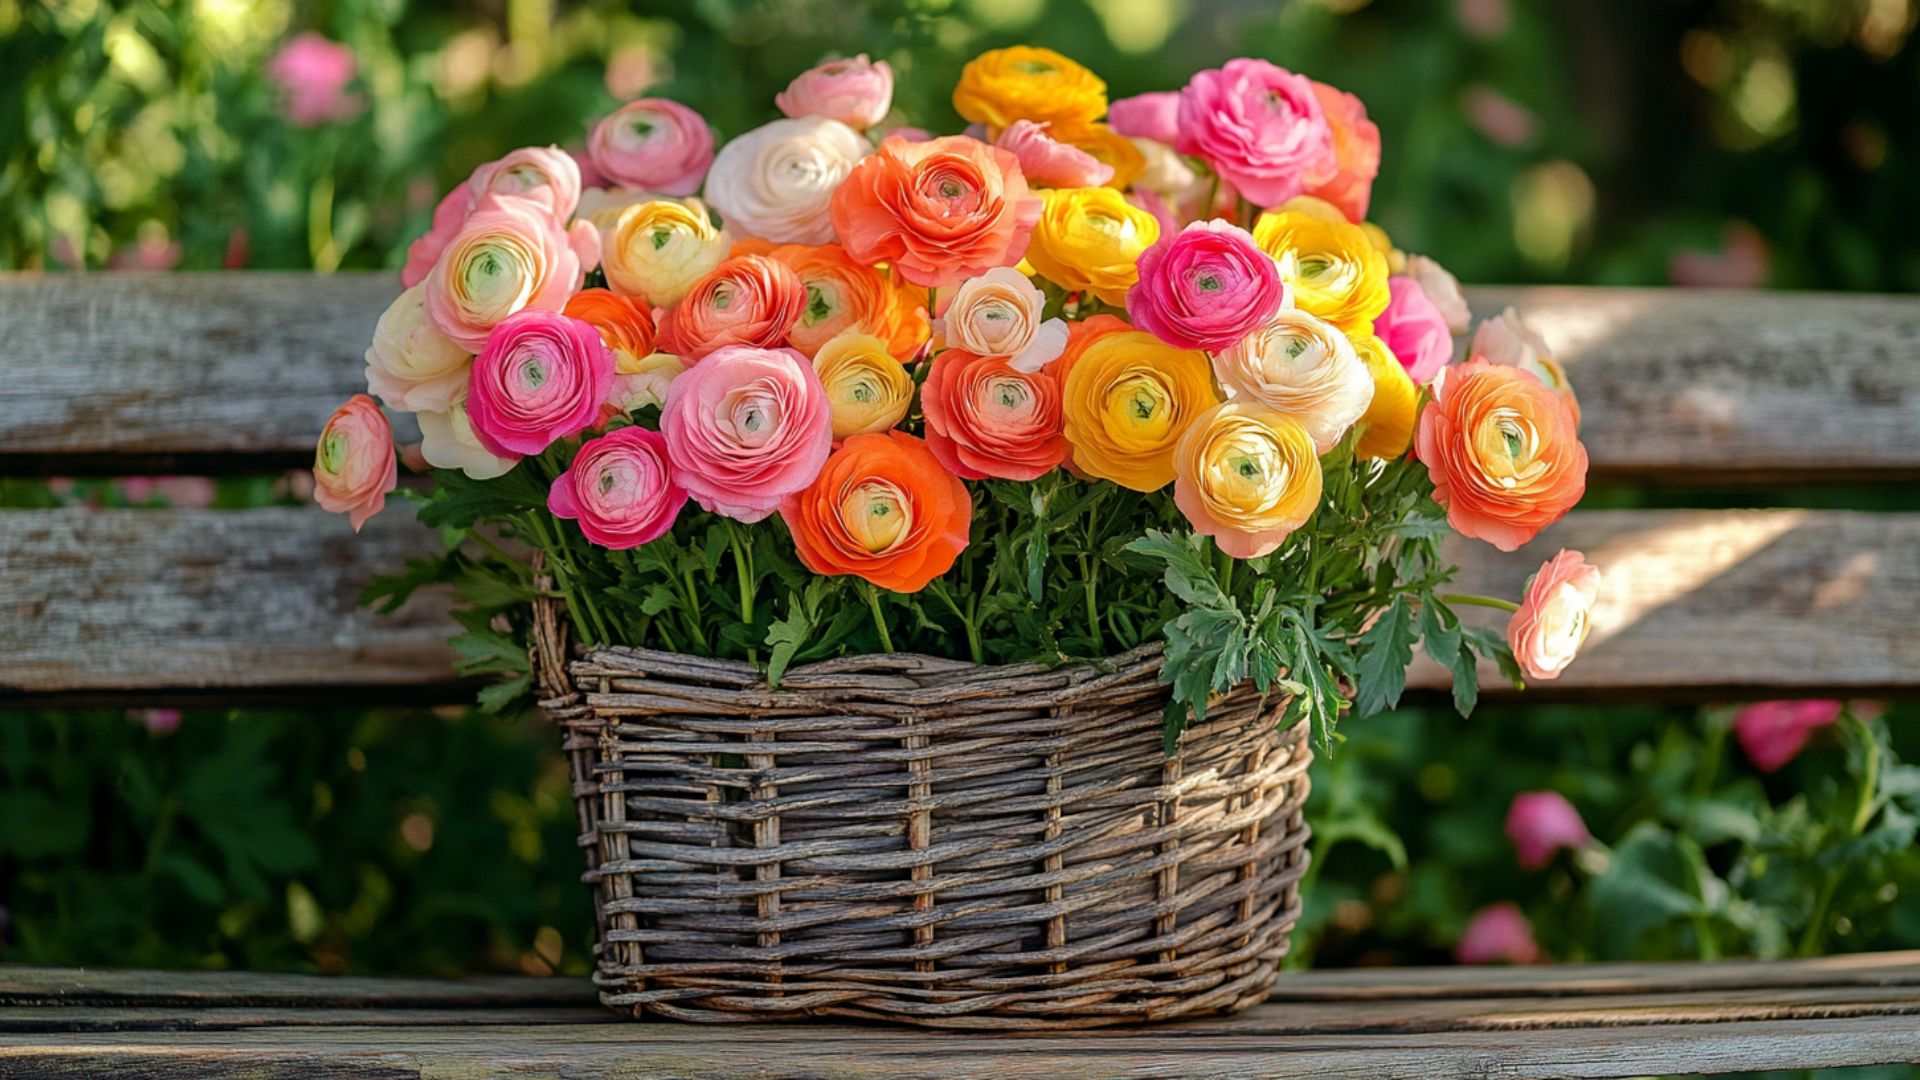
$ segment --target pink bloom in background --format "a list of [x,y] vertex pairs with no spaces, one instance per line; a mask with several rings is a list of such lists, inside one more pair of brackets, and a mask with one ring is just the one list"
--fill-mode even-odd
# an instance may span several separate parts
[[1495,963],[1530,964],[1541,962],[1542,956],[1527,918],[1517,905],[1509,901],[1483,907],[1474,914],[1456,945],[1455,958],[1461,964],[1491,964]]
[[1333,133],[1311,80],[1261,60],[1243,58],[1230,61],[1220,69],[1197,72],[1180,94],[1176,150],[1201,158],[1247,199],[1268,208],[1334,179],[1338,172]]
[[587,152],[598,174],[616,184],[674,196],[686,196],[698,190],[716,151],[713,134],[703,117],[687,106],[667,99],[649,98],[631,101],[596,124],[589,137]]
[[1408,374],[1416,383],[1426,384],[1445,367],[1451,358],[1453,345],[1446,314],[1428,297],[1416,279],[1405,275],[1396,275],[1389,278],[1390,303],[1374,323],[1374,332],[1407,370]]
[[175,708],[150,708],[144,709],[129,710],[128,718],[144,727],[152,734],[158,736],[170,735],[177,731],[182,719],[182,710]]
[[609,93],[617,99],[628,100],[636,97],[661,80],[663,73],[659,55],[653,46],[643,43],[622,46],[609,57],[604,76],[604,83]]
[[267,63],[265,73],[281,89],[283,110],[289,122],[297,126],[312,126],[351,118],[362,110],[364,103],[360,96],[346,93],[345,88],[356,74],[357,66],[352,49],[310,31],[293,38]]
[[592,324],[553,312],[530,308],[497,325],[473,363],[465,411],[477,441],[496,457],[539,454],[557,440],[578,434],[595,425],[612,385],[616,361]]
[[612,549],[633,548],[657,538],[670,528],[689,495],[676,481],[663,435],[638,427],[625,427],[585,443],[569,468],[555,479],[549,492],[548,507],[558,517],[577,520],[588,541]]
[[313,472],[315,500],[325,511],[348,514],[354,531],[359,531],[367,519],[383,509],[386,495],[397,486],[397,463],[391,426],[372,397],[359,393],[338,409],[328,420],[317,443]]
[[1091,187],[1103,185],[1113,178],[1114,168],[1075,146],[1054,140],[1048,133],[1048,124],[1018,119],[1001,133],[995,145],[1014,154],[1027,181],[1036,187],[1051,188]]
[[873,62],[863,53],[854,58],[829,61],[797,76],[775,99],[776,106],[789,118],[817,116],[835,120],[862,131],[879,123],[891,109],[895,77],[886,61]]
[[572,155],[552,146],[521,148],[475,169],[468,179],[448,192],[436,207],[430,230],[410,245],[402,275],[403,286],[409,287],[425,279],[442,253],[463,228],[468,218],[490,194],[521,197],[544,207],[561,224],[573,216],[579,204],[583,182],[578,165]]
[[1767,284],[1770,274],[1769,249],[1763,236],[1757,228],[1744,221],[1732,221],[1726,226],[1723,247],[1718,251],[1685,250],[1674,253],[1669,261],[1669,277],[1674,284],[1688,287],[1759,288]]
[[1145,93],[1113,101],[1109,107],[1107,124],[1114,132],[1133,138],[1143,138],[1170,145],[1178,140],[1178,123],[1181,95],[1178,91]]
[[1368,117],[1364,105],[1358,97],[1323,83],[1313,82],[1313,87],[1331,130],[1336,171],[1331,178],[1310,188],[1307,193],[1333,204],[1353,223],[1365,220],[1370,202],[1371,187],[1380,167],[1381,140],[1378,128]]
[[1277,264],[1241,229],[1218,219],[1193,223],[1177,233],[1164,236],[1138,258],[1139,281],[1128,291],[1126,308],[1135,325],[1177,348],[1220,352],[1238,343],[1253,330],[1268,323],[1282,304],[1284,292]]
[[178,263],[182,255],[182,248],[178,243],[170,240],[163,234],[150,237],[141,237],[134,246],[115,252],[108,261],[108,268],[117,270],[164,271],[173,269]]
[[1827,699],[1775,701],[1754,703],[1739,710],[1734,721],[1734,731],[1743,749],[1756,768],[1765,773],[1774,772],[1796,757],[1816,730],[1836,723],[1845,708],[1841,701]]
[[885,139],[891,139],[898,138],[910,143],[929,142],[935,137],[931,132],[924,128],[912,126],[900,126],[889,129],[885,132]]
[[223,269],[233,270],[244,268],[250,260],[250,239],[248,231],[243,227],[235,227],[230,231],[222,262]]
[[1498,37],[1505,33],[1509,20],[1508,0],[1457,0],[1457,10],[1461,24],[1470,36],[1484,40]]
[[1469,122],[1492,142],[1505,147],[1519,147],[1532,141],[1538,123],[1533,112],[1489,87],[1475,86],[1465,90],[1462,102],[1463,110]]
[[203,508],[211,505],[217,488],[210,477],[182,476],[153,476],[149,477],[128,477],[120,479],[121,491],[130,504],[144,504],[157,497],[162,498],[170,508]]
[[777,508],[782,499],[809,486],[818,475],[832,449],[830,405],[823,385],[808,359],[795,350],[729,346],[714,351],[671,382],[660,423],[680,483],[705,509],[748,523],[764,519]]
[[1515,848],[1519,864],[1523,869],[1537,870],[1546,866],[1560,848],[1577,849],[1590,842],[1591,836],[1578,812],[1566,798],[1554,791],[1520,793],[1514,798],[1505,821],[1505,831]]
[[1561,550],[1529,580],[1520,609],[1510,618],[1506,637],[1519,665],[1529,679],[1553,680],[1570,665],[1591,630],[1591,610],[1597,600],[1602,574],[1577,551]]

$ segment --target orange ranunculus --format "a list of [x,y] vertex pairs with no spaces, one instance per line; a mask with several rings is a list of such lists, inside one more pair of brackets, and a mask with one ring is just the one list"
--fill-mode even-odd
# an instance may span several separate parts
[[1513,551],[1565,514],[1584,494],[1588,459],[1572,413],[1561,396],[1525,370],[1494,365],[1477,358],[1448,371],[1435,398],[1420,414],[1416,442],[1417,457],[1426,464],[1435,484],[1434,499],[1448,510],[1448,523],[1462,535],[1485,540],[1504,551]]
[[922,440],[898,430],[850,437],[830,456],[813,485],[785,499],[780,508],[802,563],[815,574],[854,575],[892,592],[916,592],[950,568],[968,543],[972,504],[962,481],[946,469]]
[[1061,382],[1053,364],[1033,373],[1019,372],[1004,358],[986,357],[951,348],[937,355],[921,390],[928,445],[948,469],[966,479],[994,478],[1032,481],[1062,463],[1071,451],[1064,434]]
[[[913,355],[924,340],[898,310],[900,296],[882,271],[852,260],[838,244],[814,246],[784,245],[767,250],[766,255],[787,265],[799,278],[806,298],[801,315],[789,334],[789,345],[812,358],[822,345],[844,331],[855,330],[881,338],[895,357],[904,361]],[[910,292],[924,305],[924,289]]]
[[922,287],[952,284],[997,266],[1016,264],[1024,254],[1042,203],[1032,196],[1014,155],[965,136],[951,136],[915,143],[892,137],[855,167],[832,198],[833,225],[848,255],[860,263],[889,263],[894,273]]
[[773,348],[782,344],[801,317],[807,298],[799,278],[786,264],[762,255],[744,255],[727,259],[692,286],[678,304],[668,312],[659,337],[662,349],[693,362],[722,347],[738,345],[756,348]]
[[656,328],[650,310],[629,298],[606,289],[594,288],[580,291],[568,300],[562,314],[587,322],[598,330],[603,342],[615,355],[617,365],[622,360],[634,362],[653,353],[656,339]]
[[1372,184],[1379,170],[1381,142],[1378,128],[1368,117],[1364,106],[1358,97],[1323,83],[1314,82],[1313,89],[1332,132],[1337,172],[1332,179],[1309,189],[1308,194],[1324,199],[1339,208],[1346,220],[1357,223],[1366,220]]

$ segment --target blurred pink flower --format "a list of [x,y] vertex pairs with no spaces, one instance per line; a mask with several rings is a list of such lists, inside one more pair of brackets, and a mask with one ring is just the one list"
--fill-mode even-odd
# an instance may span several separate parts
[[1760,701],[1744,707],[1737,713],[1734,723],[1735,733],[1747,756],[1761,772],[1771,773],[1788,763],[1803,749],[1815,730],[1836,723],[1843,710],[1843,703],[1837,700]]
[[1461,104],[1469,123],[1494,143],[1509,147],[1517,147],[1532,141],[1537,128],[1537,120],[1533,112],[1489,87],[1478,85],[1466,89]]
[[621,101],[637,98],[649,88],[661,81],[662,73],[658,55],[652,46],[644,44],[632,44],[618,48],[609,58],[604,75],[605,86],[611,95]]
[[1520,793],[1512,801],[1505,823],[1505,831],[1515,848],[1519,864],[1523,869],[1536,870],[1547,865],[1560,848],[1576,849],[1591,841],[1591,836],[1577,810],[1559,793],[1551,791]]
[[157,736],[170,735],[178,729],[182,718],[182,711],[176,708],[151,708],[145,709],[128,710],[129,719],[141,724],[152,734]]
[[223,269],[233,270],[244,268],[250,260],[250,234],[244,226],[236,226],[230,231],[222,262]]
[[1669,261],[1669,276],[1673,284],[1691,287],[1739,288],[1759,288],[1767,285],[1770,268],[1769,248],[1762,234],[1752,225],[1743,221],[1732,221],[1725,227],[1723,247],[1718,251],[1685,250],[1674,252]]
[[123,494],[130,503],[141,504],[148,502],[157,496],[163,498],[168,506],[178,508],[205,508],[212,503],[215,493],[215,484],[211,478],[190,476],[147,476],[121,478],[120,483]]
[[1500,902],[1480,909],[1473,915],[1455,947],[1455,958],[1461,964],[1488,964],[1502,962],[1517,964],[1533,964],[1541,961],[1542,954],[1535,940],[1530,924],[1519,907],[1512,902]]
[[283,110],[290,124],[305,127],[352,118],[364,109],[364,100],[358,95],[345,93],[345,87],[356,75],[357,65],[352,49],[310,31],[288,41],[266,65],[265,74],[281,88]]
[[1462,26],[1470,36],[1483,40],[1495,38],[1505,33],[1509,22],[1508,0],[1457,0],[1456,4],[1458,16]]
[[109,268],[119,270],[156,271],[170,270],[179,263],[182,253],[181,245],[162,236],[141,238],[133,247],[120,249],[111,256],[108,263]]

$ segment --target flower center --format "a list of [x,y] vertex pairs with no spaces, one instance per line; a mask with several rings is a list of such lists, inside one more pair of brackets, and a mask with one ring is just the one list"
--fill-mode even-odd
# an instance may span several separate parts
[[329,431],[321,444],[320,465],[325,472],[337,474],[347,458],[349,441],[345,435],[339,432]]
[[806,289],[808,301],[807,306],[803,314],[803,323],[810,328],[831,317],[835,309],[835,298],[825,289],[818,285],[808,285]]
[[857,484],[846,495],[840,508],[840,518],[855,543],[871,554],[879,554],[893,548],[907,536],[912,526],[912,503],[901,489],[888,479],[872,478]]

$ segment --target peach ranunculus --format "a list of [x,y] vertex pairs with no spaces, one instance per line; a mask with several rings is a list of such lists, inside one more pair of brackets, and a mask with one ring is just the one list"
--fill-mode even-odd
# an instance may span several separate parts
[[1348,337],[1335,327],[1300,309],[1282,308],[1271,321],[1215,357],[1215,372],[1236,399],[1242,398],[1294,419],[1310,434],[1317,452],[1326,453],[1367,410],[1373,398],[1373,379]]
[[714,156],[714,137],[704,118],[683,104],[665,99],[638,99],[621,107],[598,122],[589,136],[587,150],[590,161],[603,178],[616,184],[674,196],[688,196],[698,189]]
[[857,576],[882,588],[904,593],[916,592],[949,569],[968,543],[973,504],[962,481],[947,470],[922,440],[900,431],[852,436],[829,457],[814,484],[782,501],[781,511],[801,562],[816,574]]
[[391,426],[377,404],[366,394],[357,394],[333,413],[325,425],[317,443],[313,469],[315,501],[326,511],[347,514],[355,532],[384,507],[386,494],[397,486],[397,463]]
[[784,343],[790,330],[801,318],[807,297],[799,279],[785,263],[762,255],[740,255],[724,261],[690,288],[680,303],[667,312],[659,341],[664,349],[695,363],[709,353],[729,345],[769,350]]
[[1070,335],[1064,319],[1042,319],[1046,296],[1018,270],[1000,266],[963,282],[950,298],[935,326],[936,338],[942,348],[955,348],[978,355],[1005,358],[1016,371],[1036,372],[1062,354]]
[[1160,223],[1151,213],[1129,204],[1121,193],[1108,187],[1051,190],[1045,193],[1045,206],[1033,233],[1026,259],[1040,275],[1071,292],[1090,291],[1105,303],[1118,307],[1125,305],[1127,293],[1138,279],[1139,257],[1159,239]]
[[552,481],[546,506],[558,518],[575,520],[588,542],[610,549],[629,549],[651,541],[668,532],[688,497],[671,462],[664,437],[659,433],[630,425],[585,442],[571,464]]
[[1076,132],[1098,120],[1107,111],[1106,84],[1090,70],[1054,50],[1040,47],[1016,46],[984,52],[966,64],[953,95],[953,107],[965,120],[984,125],[993,136],[1020,120],[1052,124],[1064,134]]
[[864,131],[880,123],[891,109],[895,78],[886,60],[873,62],[864,53],[850,59],[830,60],[804,72],[775,97],[775,105],[789,118],[823,117],[840,122],[858,131]]
[[820,117],[776,120],[738,136],[722,148],[706,176],[705,195],[731,229],[778,243],[823,244],[834,239],[830,199],[856,163],[872,149],[865,138],[845,123]]
[[1564,368],[1553,355],[1543,336],[1512,307],[1508,307],[1498,316],[1483,321],[1472,338],[1467,354],[1499,366],[1514,367],[1531,373],[1542,383],[1562,396],[1578,424],[1581,418],[1580,408],[1571,383]]
[[1411,254],[1405,256],[1404,273],[1420,285],[1423,292],[1444,317],[1450,335],[1463,335],[1471,326],[1471,311],[1458,279],[1436,261],[1424,255]]
[[982,356],[950,348],[936,356],[921,390],[928,446],[948,469],[964,479],[992,478],[1031,481],[1053,469],[1067,458],[1071,449],[1064,435],[1060,382],[1052,368],[1030,373],[1016,370],[1003,358]]
[[1402,457],[1410,446],[1420,406],[1420,390],[1388,347],[1376,335],[1364,334],[1350,339],[1373,381],[1373,398],[1359,421],[1365,427],[1353,451],[1358,457],[1391,460]]
[[1174,480],[1174,447],[1194,419],[1220,402],[1206,355],[1200,351],[1178,349],[1141,330],[1100,335],[1076,354],[1064,379],[1064,433],[1072,448],[1072,466],[1077,472],[1110,481],[1138,492],[1156,491]]
[[1391,299],[1387,263],[1361,227],[1341,221],[1331,221],[1302,211],[1274,211],[1261,214],[1253,228],[1254,241],[1279,263],[1281,276],[1291,290],[1294,305],[1346,331],[1364,331],[1387,308]]
[[662,309],[677,304],[694,282],[704,277],[728,257],[733,238],[714,225],[703,204],[695,200],[652,200],[628,207],[618,215],[604,239],[607,282],[614,291]]
[[1562,550],[1542,565],[1528,583],[1519,610],[1512,615],[1507,626],[1507,640],[1525,676],[1538,680],[1554,680],[1570,665],[1591,630],[1591,610],[1597,600],[1601,577],[1599,569],[1586,562],[1581,552]]
[[831,412],[824,388],[809,361],[794,350],[729,346],[716,351],[672,381],[660,424],[681,483],[703,508],[748,524],[764,519],[788,496],[807,488],[818,475],[832,447]]
[[851,327],[823,344],[813,356],[813,366],[823,385],[831,411],[833,437],[837,443],[854,435],[876,433],[894,427],[905,417],[913,401],[915,386],[912,376],[880,338]]
[[1369,119],[1364,105],[1358,97],[1315,80],[1312,87],[1331,130],[1334,159],[1338,169],[1331,178],[1308,188],[1307,192],[1337,206],[1348,220],[1356,223],[1366,220],[1372,185],[1380,167],[1381,139],[1377,126]]
[[[888,282],[883,271],[852,260],[838,244],[812,246],[782,245],[768,248],[763,254],[788,266],[799,279],[806,300],[798,322],[790,330],[788,344],[811,357],[829,340],[846,330],[855,329],[883,338],[894,356],[903,361],[914,355],[927,338],[925,314],[914,320],[912,312],[901,312],[901,293]],[[911,307],[925,304],[925,292],[914,288],[906,295]]]
[[377,321],[371,345],[365,353],[368,388],[391,408],[412,412],[444,410],[464,392],[472,353],[443,335],[426,315],[423,287],[417,285],[404,290]]
[[1040,201],[1032,197],[1015,155],[964,136],[951,136],[914,144],[892,137],[856,167],[832,198],[832,221],[849,256],[868,264],[886,263],[909,282],[925,287],[946,285],[995,267],[1014,265],[1025,255],[1033,226],[1040,213]]
[[1219,548],[1233,558],[1248,559],[1271,553],[1312,516],[1322,495],[1322,473],[1312,438],[1296,421],[1245,399],[1218,404],[1191,422],[1175,448],[1175,503],[1197,534],[1211,536]]
[[1065,188],[1101,186],[1114,178],[1115,168],[1072,144],[1054,139],[1048,133],[1048,125],[1020,119],[1002,131],[994,145],[1015,155],[1028,182],[1036,188]]
[[598,232],[588,223],[579,222],[570,230],[564,229],[543,204],[515,196],[490,195],[473,211],[429,273],[424,283],[426,311],[433,322],[450,340],[474,352],[482,348],[492,328],[525,307],[558,312],[599,260]]
[[466,410],[467,388],[463,386],[459,396],[444,410],[419,412],[417,419],[422,437],[420,452],[427,465],[434,468],[457,469],[473,480],[490,480],[510,472],[521,460],[520,455],[500,456],[487,449],[475,434]]
[[1584,495],[1588,458],[1577,436],[1575,418],[1562,397],[1524,370],[1473,359],[1448,371],[1433,400],[1421,412],[1416,438],[1416,453],[1432,475],[1435,500],[1446,508],[1450,527],[1464,536],[1485,540],[1503,551],[1513,551],[1565,514]]
[[538,454],[558,440],[576,435],[597,424],[614,376],[614,357],[592,324],[554,312],[534,309],[517,314],[497,326],[474,361],[465,408],[474,434],[487,451],[501,457]]
[[557,147],[523,147],[475,169],[468,179],[447,193],[435,210],[430,231],[410,244],[402,274],[403,286],[410,287],[424,279],[473,210],[490,194],[522,197],[544,205],[558,222],[566,222],[573,216],[581,201],[582,178],[574,158]]
[[616,352],[615,375],[607,404],[620,413],[628,414],[647,406],[660,407],[664,405],[672,381],[685,371],[688,365],[679,357],[669,353],[655,352],[636,357]]

